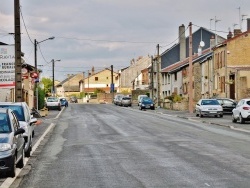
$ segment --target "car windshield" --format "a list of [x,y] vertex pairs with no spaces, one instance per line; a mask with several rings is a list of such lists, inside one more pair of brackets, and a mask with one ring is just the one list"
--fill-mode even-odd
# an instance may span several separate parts
[[128,97],[124,97],[121,99],[126,100],[130,100],[132,98]]
[[21,121],[25,121],[24,111],[23,110],[22,106],[16,105],[1,105],[1,107],[8,108],[12,110],[13,112],[14,110],[15,115],[16,115],[18,120]]
[[143,98],[143,102],[152,102],[152,99],[150,98]]
[[11,130],[8,123],[7,119],[7,115],[4,113],[0,113],[0,133],[9,133]]
[[58,102],[58,98],[49,98],[48,97],[47,102]]
[[220,105],[218,101],[216,100],[202,100],[201,105]]

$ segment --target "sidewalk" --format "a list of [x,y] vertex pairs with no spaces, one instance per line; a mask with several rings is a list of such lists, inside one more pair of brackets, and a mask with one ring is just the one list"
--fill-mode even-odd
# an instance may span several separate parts
[[224,118],[209,117],[205,117],[199,118],[201,117],[196,117],[195,113],[189,113],[189,111],[181,111],[169,110],[161,108],[156,108],[155,112],[156,111],[158,113],[165,114],[173,116],[187,119],[195,121],[199,121],[205,123],[221,126],[230,128],[231,129],[244,132],[250,133],[250,121],[245,123],[246,124],[240,124],[239,122],[235,123],[232,122],[231,114],[226,114],[222,117]]

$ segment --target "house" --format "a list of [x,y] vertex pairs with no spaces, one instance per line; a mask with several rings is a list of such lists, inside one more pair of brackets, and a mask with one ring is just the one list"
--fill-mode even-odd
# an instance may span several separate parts
[[[183,92],[183,86],[186,87],[186,83],[187,82],[183,83],[183,72],[181,71],[182,67],[186,65],[188,61],[189,55],[189,37],[185,37],[185,26],[181,25],[179,28],[179,43],[173,46],[161,54],[161,74],[160,78],[161,82],[161,87],[159,92],[162,99],[163,98],[170,96],[174,93],[178,95],[182,95],[188,91],[184,90]],[[196,57],[202,55],[203,49],[207,50],[211,49],[211,47],[215,45],[215,34],[206,29],[201,27],[196,31],[192,34],[192,44],[193,52],[192,54]],[[224,41],[225,39],[217,35],[217,41],[220,42]]]
[[60,97],[69,97],[73,95],[75,95],[79,96],[80,94],[80,86],[79,82],[84,78],[84,73],[79,73],[77,74],[68,74],[68,77],[64,80],[55,86],[56,88],[56,95]]
[[215,96],[220,97],[226,97],[231,98],[237,100],[244,98],[250,97],[250,20],[248,20],[248,26],[249,30],[242,33],[239,29],[235,29],[233,33],[229,32],[227,40],[213,48],[214,52],[214,57],[213,55],[214,63],[214,79],[214,83],[213,92]]
[[[144,74],[144,77],[145,78],[145,70],[151,63],[151,57],[149,56],[141,56],[136,59],[137,60],[133,59],[131,60],[130,65],[130,66],[124,69],[119,72],[119,83],[120,83],[118,92],[119,91],[120,92],[126,91],[130,93],[133,88],[133,85],[136,78],[138,78],[140,74],[142,74],[142,69],[143,71],[144,69],[144,73],[140,78],[141,80]],[[145,82],[145,80],[144,79],[144,84]]]
[[79,84],[80,84],[81,91],[82,91],[85,93],[94,93],[97,89],[106,93],[110,93],[111,91],[111,84],[113,80],[114,88],[114,92],[119,86],[118,73],[114,72],[113,73],[113,78],[111,77],[112,73],[112,72],[109,68],[105,68],[105,69],[95,73],[93,70],[87,77],[84,77],[84,79],[80,80]]
[[137,89],[144,90],[148,90],[149,88],[149,67],[151,66],[148,66],[148,67],[140,71],[142,72],[131,82],[133,82],[132,87],[133,90],[139,90]]

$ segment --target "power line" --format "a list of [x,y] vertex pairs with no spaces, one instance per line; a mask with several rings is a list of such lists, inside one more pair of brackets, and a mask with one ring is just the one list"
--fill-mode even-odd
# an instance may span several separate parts
[[21,5],[20,7],[20,12],[23,23],[27,34],[29,39],[32,44],[35,44],[31,41],[33,40],[31,39],[26,26],[23,16],[21,9]]

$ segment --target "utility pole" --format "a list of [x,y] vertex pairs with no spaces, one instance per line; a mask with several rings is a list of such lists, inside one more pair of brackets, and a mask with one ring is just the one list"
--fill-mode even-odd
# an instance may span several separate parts
[[188,89],[189,97],[189,113],[193,113],[193,69],[192,60],[193,62],[192,55],[192,41],[193,43],[192,38],[192,22],[190,22],[189,25],[189,91]]
[[151,58],[151,75],[150,73],[151,81],[151,97],[153,100],[154,96],[154,85],[153,80],[154,82],[154,75],[153,77],[154,71],[154,60],[152,55]]
[[111,88],[110,92],[111,90],[112,100],[111,98],[112,102],[114,98],[114,88],[113,75],[113,65],[111,65]]
[[157,46],[157,105],[160,106],[160,62],[159,47],[160,47],[158,43]]
[[53,85],[52,86],[52,91],[53,89],[52,95],[55,96],[55,86],[54,73],[54,65],[55,67],[54,63],[55,63],[54,59],[52,59],[52,81]]
[[15,102],[22,102],[22,78],[21,71],[22,67],[21,58],[21,42],[20,23],[20,4],[19,0],[15,0],[14,7],[14,11],[15,17],[14,21],[15,27]]

